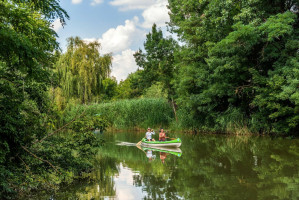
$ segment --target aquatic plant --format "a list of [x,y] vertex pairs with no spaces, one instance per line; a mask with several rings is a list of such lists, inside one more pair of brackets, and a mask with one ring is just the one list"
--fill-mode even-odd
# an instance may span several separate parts
[[167,126],[174,118],[172,109],[170,104],[164,99],[154,99],[143,98],[139,99],[121,100],[106,103],[90,105],[87,112],[91,115],[99,115],[105,117],[111,125],[115,128],[122,128],[145,127],[149,126],[152,127]]

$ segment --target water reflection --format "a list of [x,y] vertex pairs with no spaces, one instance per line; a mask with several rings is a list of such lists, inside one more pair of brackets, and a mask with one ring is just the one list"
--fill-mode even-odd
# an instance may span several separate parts
[[183,142],[181,149],[172,150],[145,148],[137,149],[134,144],[144,135],[136,133],[106,133],[100,137],[105,137],[107,142],[105,146],[101,147],[99,155],[95,158],[95,169],[88,181],[75,184],[62,189],[54,195],[54,199],[125,199],[179,199],[299,199],[299,140],[277,139],[266,137],[237,137],[210,135],[179,135]]
[[116,197],[117,199],[126,200],[142,199],[143,195],[144,197],[144,192],[142,191],[142,187],[138,185],[136,185],[134,181],[134,177],[136,177],[140,176],[139,173],[135,172],[134,172],[129,168],[123,166],[121,162],[120,164],[120,171],[119,175],[114,178],[115,183],[116,195],[117,193]]
[[151,160],[156,158],[156,155],[153,155],[153,152],[158,152],[159,155],[158,155],[160,159],[163,164],[165,163],[165,159],[166,159],[168,155],[174,155],[180,157],[182,155],[182,151],[178,148],[157,148],[141,147],[137,147],[140,149],[145,152],[146,152],[146,156]]
[[149,162],[150,162],[156,158],[156,155],[153,155],[153,151],[149,149],[147,150],[146,151],[146,156],[149,160]]

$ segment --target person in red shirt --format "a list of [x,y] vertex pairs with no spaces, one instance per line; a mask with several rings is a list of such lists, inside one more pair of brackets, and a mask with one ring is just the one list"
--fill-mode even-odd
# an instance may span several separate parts
[[160,129],[159,137],[159,141],[165,141],[166,138],[169,138],[165,136],[167,135],[165,134],[167,133],[165,133],[163,128]]

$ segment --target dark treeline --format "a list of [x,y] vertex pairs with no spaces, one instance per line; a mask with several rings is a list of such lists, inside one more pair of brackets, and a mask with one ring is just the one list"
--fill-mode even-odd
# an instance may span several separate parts
[[173,32],[177,34],[184,44],[177,53],[175,57],[175,67],[177,71],[173,80],[173,84],[176,91],[175,97],[178,104],[181,108],[182,126],[191,127],[201,130],[225,131],[232,132],[246,126],[250,132],[259,133],[294,134],[299,134],[299,84],[298,80],[299,74],[299,53],[298,48],[299,40],[298,2],[290,0],[223,1],[219,0],[207,1],[188,0],[184,1],[170,0],[169,4],[171,21],[169,24]]
[[154,25],[144,44],[144,51],[140,50],[135,53],[135,59],[141,69],[131,75],[119,85],[130,85],[129,89],[136,94],[150,95],[162,91],[165,97],[172,103],[180,128],[198,131],[226,132],[231,133],[272,133],[282,135],[298,135],[299,129],[299,52],[298,48],[299,40],[298,2],[281,0],[269,1],[262,0],[250,1],[228,1],[216,0],[210,1],[186,0],[182,1],[169,0],[170,18],[169,28],[171,32],[177,34],[181,43],[180,47],[172,38],[164,38],[161,31]]

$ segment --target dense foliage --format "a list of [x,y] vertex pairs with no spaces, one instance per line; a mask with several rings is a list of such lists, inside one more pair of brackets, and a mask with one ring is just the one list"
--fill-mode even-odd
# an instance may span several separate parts
[[142,96],[144,89],[141,85],[140,83],[141,83],[143,77],[142,76],[142,70],[137,70],[136,72],[129,74],[127,78],[119,83],[117,87],[117,98],[120,99],[129,99],[138,97]]
[[175,65],[179,71],[174,79],[179,109],[180,123],[183,127],[192,129],[233,132],[240,127],[247,127],[250,132],[289,134],[297,134],[299,130],[299,101],[298,58],[299,31],[298,10],[295,1],[276,0],[272,1],[259,0],[251,1],[230,1],[214,0],[210,1],[186,0],[182,1],[174,0],[169,0],[170,16],[171,20],[169,24],[173,32],[177,34],[184,44],[175,57]]
[[[41,15],[52,16],[56,13],[65,13],[59,6],[45,9],[43,4],[39,4],[35,1],[28,1],[28,4],[21,1],[0,1],[0,89],[1,93],[0,97],[1,139],[0,143],[1,151],[0,164],[1,162],[0,176],[1,196],[13,192],[12,185],[16,185],[20,184],[12,181],[18,174],[23,173],[24,167],[19,168],[22,162],[21,158],[27,154],[22,146],[30,145],[33,140],[40,139],[46,131],[46,115],[50,115],[46,91],[50,81],[51,73],[50,68],[53,62],[53,55],[48,52],[52,52],[59,47],[55,39],[56,34],[50,27],[50,21]],[[11,172],[19,172],[16,174]],[[62,16],[69,17],[63,14]]]
[[157,82],[161,82],[168,93],[171,93],[171,81],[173,77],[174,71],[174,52],[178,45],[174,39],[170,38],[164,38],[163,35],[162,30],[157,30],[156,24],[153,24],[151,32],[146,35],[146,40],[144,44],[145,53],[140,49],[134,54],[135,60],[138,66],[139,66],[143,69],[141,72],[142,80],[141,78],[140,84],[142,88],[149,88],[152,84]]
[[[70,131],[63,134],[59,132],[64,128],[62,127],[57,131],[53,131],[60,126],[60,114],[54,110],[48,95],[48,89],[55,81],[53,67],[58,55],[53,53],[59,49],[55,32],[51,27],[51,22],[58,17],[63,25],[65,22],[65,18],[69,18],[66,12],[59,6],[59,2],[55,0],[36,1],[26,0],[5,0],[0,2],[0,118],[0,131],[1,135],[0,144],[0,199],[14,199],[16,195],[20,195],[34,189],[42,188],[55,189],[59,183],[72,181],[80,173],[89,171],[91,167],[90,159],[95,153],[94,148],[101,144],[90,131],[83,130],[77,131]],[[92,124],[98,126],[99,120],[92,119]]]

